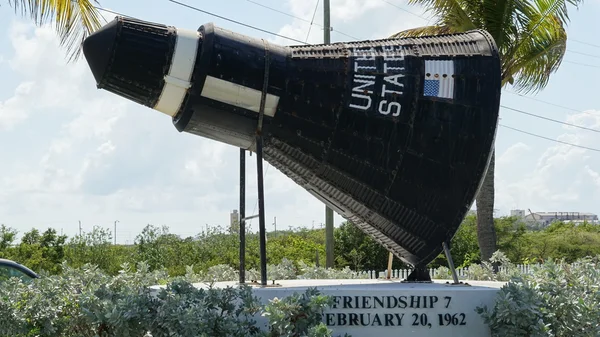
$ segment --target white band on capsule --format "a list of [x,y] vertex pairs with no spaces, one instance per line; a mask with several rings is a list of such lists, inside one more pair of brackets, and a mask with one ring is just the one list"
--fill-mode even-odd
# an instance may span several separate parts
[[177,28],[176,42],[170,68],[168,74],[164,77],[165,82],[161,94],[157,103],[154,107],[155,110],[160,111],[172,117],[176,115],[180,108],[186,95],[187,91],[191,86],[190,82],[196,61],[197,50],[200,34],[200,32]]

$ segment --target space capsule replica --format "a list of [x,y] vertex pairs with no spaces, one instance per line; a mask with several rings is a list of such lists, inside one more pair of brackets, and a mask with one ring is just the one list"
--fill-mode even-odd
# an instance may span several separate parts
[[98,87],[170,116],[176,129],[254,152],[257,129],[262,132],[264,159],[346,219],[350,220],[400,259],[420,269],[442,252],[442,244],[452,238],[473,202],[488,166],[497,127],[501,84],[500,62],[497,47],[488,33],[478,30],[452,35],[338,43],[319,45],[282,46],[207,24],[194,31],[128,18],[118,17],[84,40],[83,51]]

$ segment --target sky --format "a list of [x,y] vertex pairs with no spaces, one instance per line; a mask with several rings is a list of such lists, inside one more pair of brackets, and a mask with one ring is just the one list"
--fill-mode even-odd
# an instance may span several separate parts
[[[238,208],[239,150],[231,146],[176,131],[168,116],[98,89],[84,58],[76,63],[67,63],[66,50],[60,47],[52,27],[36,27],[5,4],[0,9],[0,222],[21,232],[52,227],[72,237],[81,229],[86,232],[97,226],[112,229],[117,220],[117,242],[132,243],[146,224],[167,225],[172,233],[189,236],[211,227],[228,225],[230,211]],[[525,96],[517,94],[509,87],[503,89],[496,145],[496,216],[508,215],[511,209],[600,213],[600,130],[600,105],[598,79],[600,75],[600,38],[593,31],[600,13],[600,0],[589,0],[580,10],[571,9],[567,51],[563,64],[543,91]],[[259,29],[255,29],[187,8],[168,0],[101,1],[101,7],[129,16],[189,29],[211,22],[221,27],[283,45],[293,45],[298,43],[280,36],[313,43],[322,43],[322,3],[315,0],[268,0],[186,1],[191,5]],[[385,38],[398,31],[428,24],[428,16],[421,8],[407,4],[405,0],[331,0],[332,42]],[[265,213],[268,230],[296,227],[321,227],[325,216],[324,205],[276,169],[265,163]],[[247,213],[256,214],[256,159],[247,156]],[[531,116],[526,112],[592,129],[586,130]],[[249,225],[255,231],[259,226],[255,218]],[[116,15],[103,11],[109,22]],[[334,222],[338,225],[344,220],[336,214]],[[583,149],[569,144],[592,148]]]

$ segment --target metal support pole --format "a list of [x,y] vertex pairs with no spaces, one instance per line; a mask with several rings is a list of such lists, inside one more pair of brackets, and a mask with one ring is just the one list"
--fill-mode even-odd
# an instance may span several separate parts
[[330,34],[331,30],[330,17],[330,0],[324,0],[323,4],[324,14],[324,44],[330,44]]
[[117,236],[116,232],[117,228],[117,222],[118,222],[120,221],[116,220],[114,222],[114,245],[118,244],[117,243]]
[[[326,211],[325,215],[326,221],[325,241],[326,251],[326,268],[334,268],[334,230],[333,215],[333,211],[330,207],[326,206]],[[323,4],[324,16],[324,44],[330,44],[330,34],[331,30],[330,19],[330,0],[324,0]]]
[[256,136],[257,171],[258,195],[259,232],[260,238],[260,258],[261,280],[261,285],[266,286],[267,284],[267,269],[266,246],[266,235],[264,207],[264,191],[263,168],[263,143],[262,136],[259,132]]
[[246,173],[245,164],[245,150],[240,148],[240,171],[239,210],[239,215],[240,219],[239,224],[239,268],[239,281],[241,284],[245,283],[245,252],[246,240],[245,236],[246,232],[245,223],[245,177]]
[[326,248],[326,268],[334,268],[334,232],[333,215],[333,211],[330,207],[326,207],[326,228],[325,232]]
[[459,284],[459,280],[457,274],[453,261],[450,251],[446,242],[443,242],[442,245],[449,264],[449,268],[452,274],[453,280],[455,284]]

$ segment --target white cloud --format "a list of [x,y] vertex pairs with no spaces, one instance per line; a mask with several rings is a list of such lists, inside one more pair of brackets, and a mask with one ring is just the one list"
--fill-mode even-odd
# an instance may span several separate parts
[[586,164],[585,168],[586,172],[592,180],[593,183],[599,188],[600,188],[600,173],[592,169],[588,166]]
[[[496,205],[506,213],[512,208],[530,208],[534,211],[574,211],[597,212],[594,206],[600,202],[599,194],[595,190],[594,184],[598,184],[596,173],[591,168],[600,167],[600,158],[597,152],[564,144],[551,144],[547,149],[534,151],[532,148],[521,143],[517,143],[498,156],[496,173],[497,201]],[[559,141],[592,148],[599,148],[600,140],[600,134],[568,126],[564,126],[565,133],[555,138]],[[593,128],[600,129],[600,111],[590,110],[568,116],[565,121],[577,125]]]
[[11,129],[17,124],[27,119],[28,113],[27,104],[32,100],[31,93],[35,83],[27,81],[19,84],[15,90],[13,96],[4,102],[0,102],[0,130],[5,129]]
[[496,166],[508,166],[518,164],[518,161],[525,155],[531,151],[531,147],[527,145],[522,142],[517,142],[510,147],[503,153],[499,155],[496,161]]

